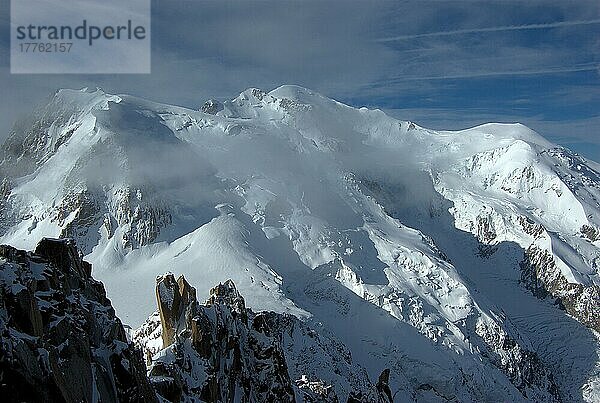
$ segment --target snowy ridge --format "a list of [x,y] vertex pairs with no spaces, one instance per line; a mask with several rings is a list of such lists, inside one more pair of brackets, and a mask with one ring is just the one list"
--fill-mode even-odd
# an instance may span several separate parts
[[[293,315],[342,341],[373,380],[386,368],[390,369],[389,387],[406,401],[500,401],[592,401],[599,397],[600,361],[597,335],[600,307],[600,175],[596,164],[552,144],[522,125],[490,124],[458,132],[434,131],[394,119],[377,110],[355,109],[300,87],[286,85],[270,92],[250,88],[222,105],[213,101],[199,111],[154,103],[126,95],[112,96],[99,91],[59,91],[30,130],[17,128],[4,147],[0,169],[4,177],[0,242],[30,249],[40,236],[72,236],[82,246],[123,320],[137,326],[155,309],[150,292],[156,276],[167,270],[183,273],[202,299],[208,299],[211,285],[232,278],[251,309]],[[561,357],[549,347],[557,337],[572,340],[561,345]],[[564,322],[563,327],[545,333],[541,328]]]

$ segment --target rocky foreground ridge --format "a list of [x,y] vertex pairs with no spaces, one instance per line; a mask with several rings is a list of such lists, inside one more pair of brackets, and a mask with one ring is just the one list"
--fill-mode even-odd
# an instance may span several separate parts
[[[171,401],[199,400],[203,401],[286,402],[302,401],[309,402],[387,402],[393,399],[387,382],[389,370],[384,371],[376,384],[371,383],[365,370],[352,362],[351,354],[344,345],[318,333],[293,316],[266,312],[255,313],[245,306],[244,300],[230,279],[212,289],[208,300],[203,305],[197,302],[195,289],[181,276],[177,279],[170,273],[157,278],[156,290],[158,309],[133,335],[133,340],[146,354],[150,381],[160,396]],[[326,379],[318,378],[317,367],[320,374],[326,374]]]
[[[170,273],[157,278],[156,292],[159,311],[134,332],[132,342],[107,297],[103,285],[91,276],[91,265],[84,261],[73,240],[44,238],[32,253],[4,245],[0,246],[0,393],[10,401],[122,402],[187,401],[202,402],[340,402],[391,402],[392,393],[388,385],[389,369],[384,370],[376,383],[370,381],[365,370],[353,363],[349,351],[340,343],[318,333],[293,316],[267,312],[255,313],[246,307],[243,298],[230,280],[213,288],[206,304],[198,303],[195,290],[182,276],[177,279]],[[322,374],[330,375],[329,379],[315,378],[316,369]]]
[[24,402],[154,402],[158,400],[146,376],[142,355],[128,339],[123,326],[106,296],[103,284],[93,279],[90,264],[83,260],[73,240],[42,239],[33,252],[27,252],[4,245],[0,246],[0,394],[4,401]]

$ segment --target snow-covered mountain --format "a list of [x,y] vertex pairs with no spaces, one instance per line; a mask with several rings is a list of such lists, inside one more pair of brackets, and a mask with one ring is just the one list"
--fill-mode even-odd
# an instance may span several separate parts
[[[31,251],[42,237],[73,237],[82,248],[122,319],[136,328],[156,309],[153,292],[156,277],[167,271],[183,274],[204,301],[213,285],[232,278],[250,309],[292,315],[311,329],[345,346],[357,368],[363,368],[373,381],[388,367],[390,389],[400,401],[600,401],[600,166],[550,142],[520,124],[490,124],[455,132],[434,131],[391,118],[379,110],[355,109],[300,87],[284,86],[268,92],[250,88],[228,102],[209,101],[198,111],[98,91],[59,90],[48,104],[15,129],[2,148],[0,242]],[[312,372],[338,391],[348,390],[348,378],[331,376],[315,367]]]

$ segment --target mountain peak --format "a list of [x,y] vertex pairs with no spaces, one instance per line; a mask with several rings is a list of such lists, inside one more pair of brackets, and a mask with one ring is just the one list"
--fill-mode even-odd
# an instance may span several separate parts
[[288,85],[282,85],[270,91],[269,94],[279,98],[287,98],[297,100],[305,100],[310,98],[317,97],[324,98],[322,95],[310,89],[297,85]]
[[108,109],[109,102],[113,102],[117,103],[121,102],[121,98],[119,96],[106,93],[101,88],[97,87],[93,90],[91,90],[86,87],[79,90],[69,89],[60,89],[56,91],[50,105],[58,107],[74,107],[81,111],[90,111],[96,109]]

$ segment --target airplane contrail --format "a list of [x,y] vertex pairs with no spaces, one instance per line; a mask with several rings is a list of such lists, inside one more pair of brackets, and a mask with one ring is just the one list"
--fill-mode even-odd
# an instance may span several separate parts
[[590,20],[585,20],[563,21],[548,23],[529,24],[479,28],[453,30],[403,35],[377,39],[376,42],[387,42],[410,39],[426,37],[447,36],[474,33],[510,31],[529,30],[552,28],[571,26],[586,25],[600,24],[600,19],[594,19]]
[[599,70],[599,66],[592,64],[585,64],[585,65],[569,67],[562,67],[543,69],[526,70],[504,71],[479,72],[459,74],[453,74],[434,76],[413,76],[401,77],[384,80],[379,80],[383,83],[388,85],[391,83],[407,81],[434,80],[458,79],[467,78],[489,77],[498,76],[519,76],[536,75],[553,74],[575,72],[594,71]]

